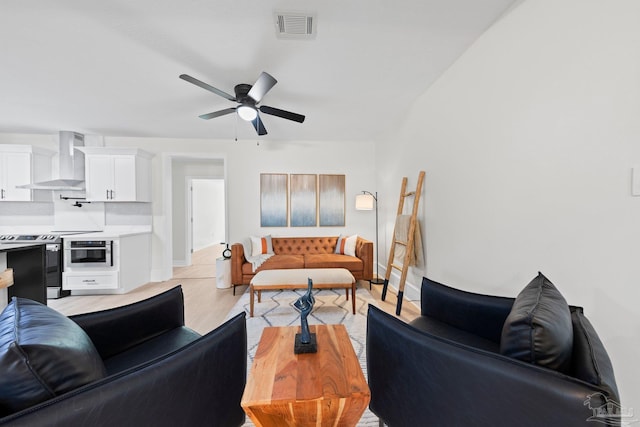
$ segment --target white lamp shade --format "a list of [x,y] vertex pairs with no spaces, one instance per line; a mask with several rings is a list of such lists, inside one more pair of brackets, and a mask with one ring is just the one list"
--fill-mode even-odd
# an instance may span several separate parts
[[356,210],[373,210],[374,206],[374,199],[373,195],[367,194],[361,194],[356,196],[356,207],[355,205]]
[[246,105],[242,105],[236,108],[237,113],[242,119],[246,121],[250,121],[254,120],[257,116],[257,111],[256,109]]

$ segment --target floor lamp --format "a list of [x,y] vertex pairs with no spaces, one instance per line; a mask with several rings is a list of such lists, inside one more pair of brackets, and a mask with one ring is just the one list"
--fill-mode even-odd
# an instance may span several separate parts
[[373,284],[383,284],[384,280],[380,278],[379,273],[379,268],[378,255],[379,251],[378,246],[378,205],[377,192],[373,193],[366,191],[362,191],[363,194],[356,195],[356,210],[373,210],[375,203],[376,223],[376,239],[375,243],[376,247],[376,278],[372,278],[370,281],[370,285]]

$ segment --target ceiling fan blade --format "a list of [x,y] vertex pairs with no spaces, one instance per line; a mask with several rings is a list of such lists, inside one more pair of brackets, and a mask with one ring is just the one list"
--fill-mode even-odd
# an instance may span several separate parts
[[236,101],[235,97],[225,92],[210,85],[192,77],[185,74],[178,76],[184,80],[200,87],[204,89],[214,93],[231,101]]
[[277,116],[282,118],[298,122],[303,123],[306,117],[303,115],[291,112],[276,108],[263,105],[259,107],[260,111],[266,114]]
[[262,121],[261,120],[259,114],[252,122],[253,125],[256,130],[257,134],[261,136],[267,134],[266,128],[264,126]]
[[231,108],[229,108],[205,114],[198,116],[201,118],[207,120],[232,113],[234,113],[236,110],[235,106]]
[[266,72],[262,72],[256,82],[249,91],[247,95],[257,102],[258,104],[264,96],[278,81]]

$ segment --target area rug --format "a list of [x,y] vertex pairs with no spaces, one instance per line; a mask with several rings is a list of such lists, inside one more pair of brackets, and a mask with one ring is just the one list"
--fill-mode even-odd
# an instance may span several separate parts
[[[343,289],[326,289],[314,291],[315,304],[312,312],[308,317],[309,324],[341,324],[345,325],[366,379],[367,378],[366,363],[366,332],[367,312],[369,304],[377,305],[367,289],[360,286],[356,290],[356,315],[352,314],[352,307],[351,300],[347,301]],[[245,292],[229,313],[228,319],[243,311],[247,312],[248,371],[251,367],[263,329],[268,326],[296,326],[300,324],[300,316],[298,311],[291,305],[306,292],[306,288],[298,290],[285,290],[263,291],[260,304],[255,298],[254,317],[249,317],[249,291]],[[378,426],[378,418],[367,408],[357,426]],[[245,426],[254,426],[248,417]]]

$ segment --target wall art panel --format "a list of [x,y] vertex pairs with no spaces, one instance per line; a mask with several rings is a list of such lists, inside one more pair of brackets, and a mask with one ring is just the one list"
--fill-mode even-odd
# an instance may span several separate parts
[[294,227],[313,226],[317,226],[317,175],[313,174],[291,174],[290,179],[290,226]]
[[345,175],[319,175],[319,226],[345,226]]
[[287,227],[288,196],[287,174],[260,174],[260,214],[262,227]]

